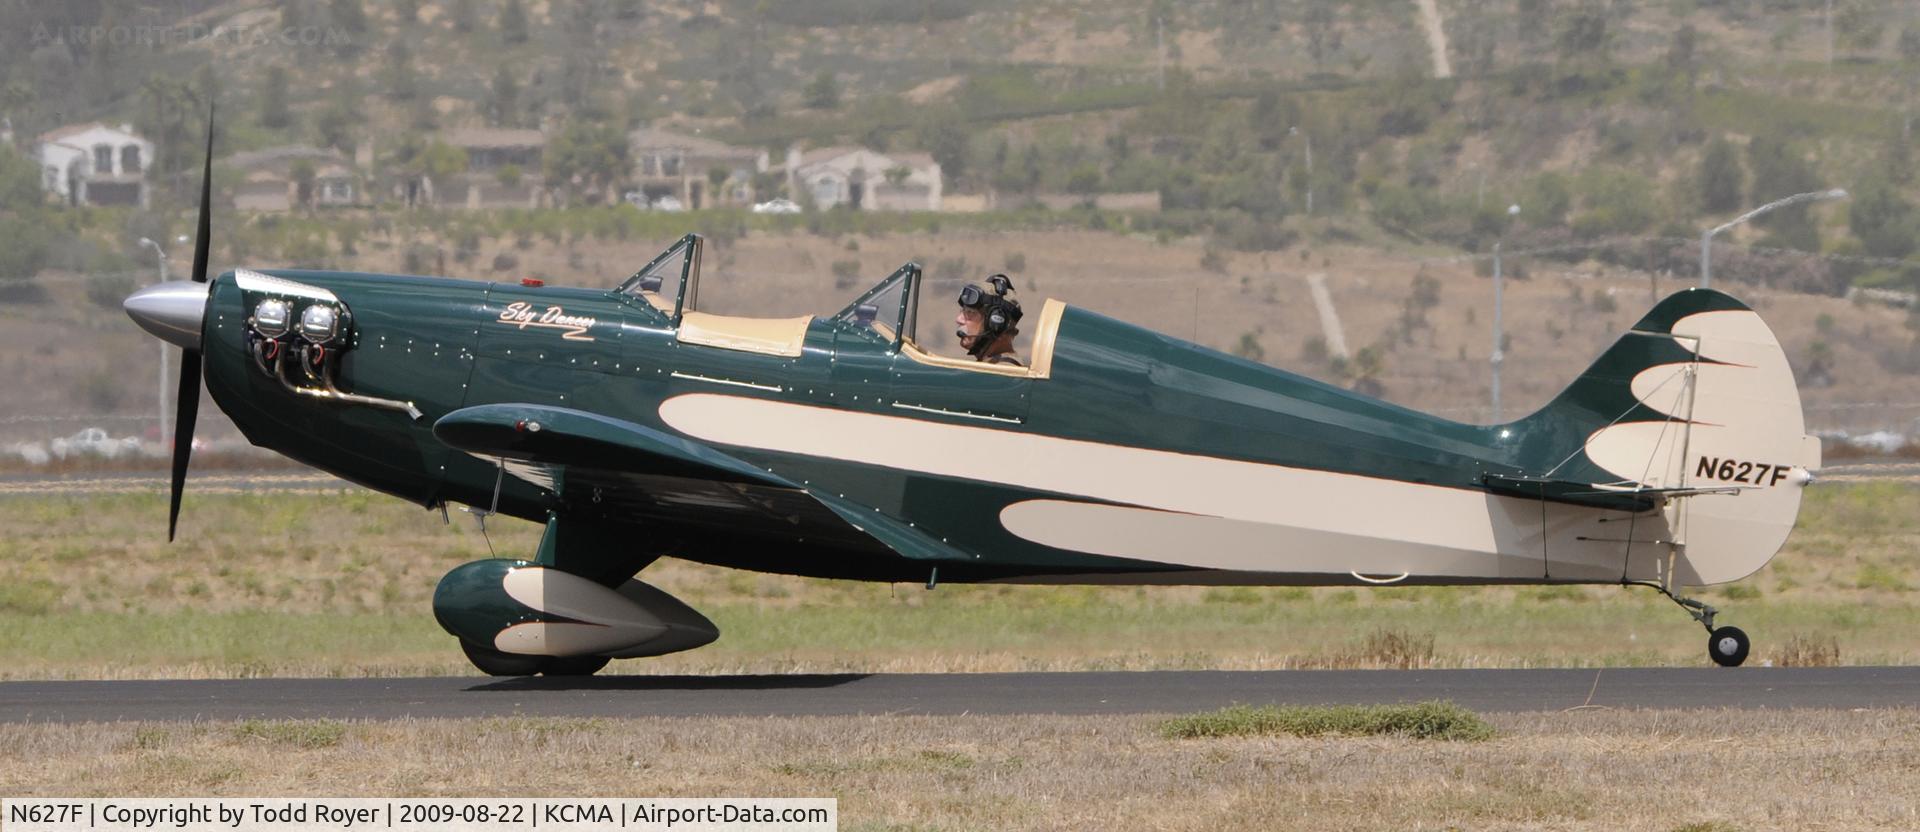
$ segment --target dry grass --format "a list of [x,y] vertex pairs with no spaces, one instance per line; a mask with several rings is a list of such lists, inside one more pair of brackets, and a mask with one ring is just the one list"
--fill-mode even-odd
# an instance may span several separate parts
[[1920,820],[1920,713],[1812,711],[1584,711],[1564,714],[1490,715],[1498,736],[1483,742],[1429,742],[1396,737],[1264,736],[1172,740],[1158,734],[1161,717],[892,717],[587,720],[522,718],[375,723],[0,725],[0,792],[12,795],[381,795],[830,796],[839,798],[843,829],[1287,830],[1438,829],[1672,830],[1677,829],[1913,829]]
[[1787,639],[1775,654],[1774,663],[1781,667],[1829,667],[1841,664],[1841,653],[1837,639],[1830,636],[1819,636],[1796,634]]

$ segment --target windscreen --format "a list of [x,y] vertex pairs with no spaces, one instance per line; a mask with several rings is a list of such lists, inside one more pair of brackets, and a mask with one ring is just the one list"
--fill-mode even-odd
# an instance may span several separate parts
[[693,290],[696,285],[699,265],[700,238],[696,235],[687,235],[652,260],[619,288],[622,293],[644,300],[671,318],[683,309],[691,309],[694,304]]
[[910,262],[867,291],[835,316],[834,320],[885,343],[894,343],[903,336],[910,340],[913,317],[912,303],[920,267]]

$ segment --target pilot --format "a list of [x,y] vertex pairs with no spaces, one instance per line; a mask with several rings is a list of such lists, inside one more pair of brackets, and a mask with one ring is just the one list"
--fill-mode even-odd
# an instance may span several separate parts
[[984,280],[963,286],[958,297],[959,309],[955,321],[960,345],[979,362],[1024,366],[1014,349],[1013,342],[1018,333],[1017,324],[1023,314],[1010,280],[1005,274],[994,274]]

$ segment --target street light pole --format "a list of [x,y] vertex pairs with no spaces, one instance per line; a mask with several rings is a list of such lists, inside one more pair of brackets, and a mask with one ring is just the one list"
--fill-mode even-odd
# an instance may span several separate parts
[[[167,345],[161,342],[158,346],[159,357],[158,388],[159,433],[158,440],[164,451],[169,440],[167,380],[168,382],[168,368]],[[168,279],[168,259],[160,245],[150,238],[142,237],[138,241],[141,246],[153,250],[156,256],[159,272],[159,283],[166,283]]]
[[[1503,344],[1503,279],[1501,253],[1504,235],[1504,229],[1500,239],[1496,240],[1493,250],[1494,315],[1493,320],[1493,341],[1490,359],[1492,373],[1491,394],[1492,423],[1498,424],[1502,417],[1501,386],[1501,370],[1504,359]],[[1507,212],[1510,218],[1518,216],[1520,209],[1519,204],[1511,204]]]
[[1727,222],[1706,231],[1702,234],[1700,272],[1700,288],[1711,288],[1711,242],[1715,235],[1775,209],[1808,202],[1849,198],[1847,190],[1836,188],[1831,190],[1802,193],[1783,198],[1766,204],[1745,213]]

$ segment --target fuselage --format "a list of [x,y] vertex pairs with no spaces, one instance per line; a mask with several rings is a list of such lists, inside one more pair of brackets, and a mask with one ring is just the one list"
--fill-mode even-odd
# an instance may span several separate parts
[[1072,580],[1146,582],[1348,583],[1385,578],[1421,582],[1619,579],[1627,564],[1556,570],[1543,503],[1490,493],[1482,477],[1544,468],[1543,431],[1463,424],[1416,412],[1076,308],[1064,307],[1052,323],[1044,376],[984,372],[889,345],[835,318],[806,321],[797,355],[688,342],[667,312],[631,296],[606,291],[390,275],[276,270],[271,275],[328,290],[352,311],[353,342],[340,361],[340,386],[360,395],[411,402],[421,415],[294,397],[252,365],[244,335],[252,297],[229,271],[215,282],[206,320],[207,386],[249,440],[371,488],[424,505],[465,503],[536,521],[564,511],[632,526],[635,560],[662,554],[765,571],[872,580],[927,580],[928,565],[902,558],[791,495],[640,470],[562,488],[547,475],[452,450],[432,434],[433,421],[464,406],[516,402],[574,408],[689,437],[804,485],[870,506],[976,556],[972,562],[941,564],[939,580]]

